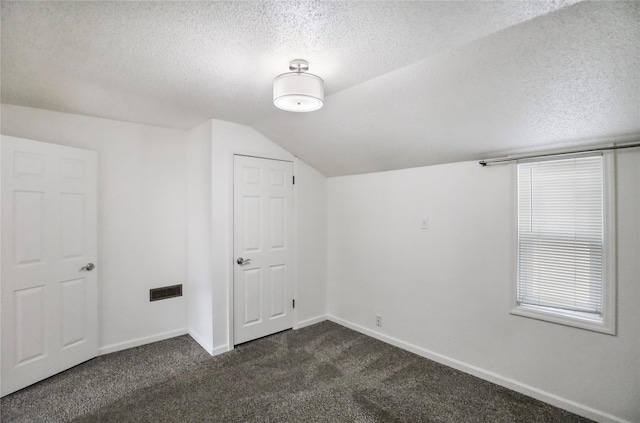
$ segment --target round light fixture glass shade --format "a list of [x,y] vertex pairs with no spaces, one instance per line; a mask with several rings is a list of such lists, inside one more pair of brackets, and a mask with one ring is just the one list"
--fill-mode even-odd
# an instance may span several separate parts
[[273,89],[273,97],[274,105],[282,110],[294,112],[309,112],[317,110],[323,107],[324,101],[324,81],[319,77],[312,74],[301,72],[291,72],[282,74],[275,78]]

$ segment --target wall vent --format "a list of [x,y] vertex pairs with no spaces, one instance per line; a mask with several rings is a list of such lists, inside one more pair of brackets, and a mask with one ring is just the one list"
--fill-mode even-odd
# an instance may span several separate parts
[[166,299],[176,297],[182,296],[182,284],[178,284],[180,285],[176,285],[150,289],[150,301],[154,301]]

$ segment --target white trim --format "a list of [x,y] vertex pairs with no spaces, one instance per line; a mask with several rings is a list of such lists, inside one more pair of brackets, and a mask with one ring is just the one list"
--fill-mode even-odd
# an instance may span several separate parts
[[[517,282],[512,283],[512,297],[510,314],[601,333],[617,336],[617,251],[616,232],[617,228],[616,219],[616,180],[615,151],[606,151],[597,153],[589,152],[572,154],[563,157],[533,158],[522,162],[562,160],[576,156],[602,156],[603,196],[603,279],[603,310],[600,318],[593,317],[585,313],[565,311],[552,308],[525,304],[517,304]],[[514,230],[513,251],[518,252],[518,188],[517,167],[514,162],[512,177],[514,197],[512,219],[512,226]],[[513,280],[518,281],[518,254],[516,253],[513,262]]]
[[264,159],[282,161],[290,162],[294,162],[296,156],[288,152],[284,153],[279,153],[272,151],[267,153],[263,152],[256,152],[257,150],[240,147],[241,148],[230,147],[228,151],[230,152],[233,160],[233,156],[237,155]]
[[[296,157],[287,152],[287,155],[270,154],[262,154],[243,148],[230,148],[228,152],[228,165],[229,171],[228,175],[230,188],[227,201],[229,209],[228,249],[230,258],[228,261],[228,279],[227,283],[228,289],[227,295],[228,305],[227,312],[228,322],[227,351],[233,350],[235,345],[234,336],[234,263],[234,230],[235,232],[234,219],[235,215],[234,206],[235,172],[235,156],[243,156],[261,159],[281,161],[292,163],[292,177],[296,172]],[[296,219],[297,219],[295,198],[296,198],[295,184],[291,193],[293,194],[293,206],[292,226],[294,249],[292,256],[293,264],[293,285],[294,299],[297,292],[297,278],[295,261],[296,261],[295,249],[297,234]],[[292,317],[293,317],[292,329],[296,329],[296,309],[293,309]]]
[[229,345],[227,344],[225,345],[219,346],[212,349],[209,353],[213,356],[219,355],[230,351],[234,348],[229,348]]
[[205,338],[191,330],[188,331],[189,336],[195,340],[205,351],[211,355],[213,355],[212,350],[213,352],[213,348],[212,345],[211,345],[205,341]]
[[510,314],[544,321],[606,334],[611,335],[616,335],[615,326],[606,325],[602,319],[597,319],[586,313],[573,312],[539,306],[525,304],[521,304],[513,308],[510,312]]
[[604,178],[603,185],[604,192],[603,196],[604,204],[604,221],[603,225],[604,232],[603,273],[606,283],[603,292],[603,324],[610,334],[617,335],[617,190],[616,151],[607,151],[603,153],[603,174]]
[[328,320],[328,316],[326,315],[321,315],[315,317],[298,322],[297,323],[294,327],[294,329],[299,329],[319,323]]
[[204,338],[192,331],[188,331],[188,335],[192,337],[206,352],[212,356],[215,356],[227,352],[231,350],[227,344],[218,347],[214,347],[205,342]]
[[227,261],[227,324],[228,322],[227,345],[235,346],[234,337],[234,271],[233,260],[235,252],[234,247],[234,235],[235,227],[234,216],[235,212],[234,205],[235,173],[235,154],[241,154],[230,148],[227,155],[228,177],[227,204],[228,210],[228,245],[227,250],[228,254]]
[[350,322],[328,314],[327,319],[333,322],[421,356],[447,366],[461,371],[512,390],[589,419],[602,423],[633,423],[629,421],[578,403],[492,372],[415,345]]
[[188,333],[187,327],[183,328],[161,333],[155,335],[139,338],[132,340],[101,347],[98,350],[98,355],[102,355],[135,347],[183,335]]
[[[297,237],[298,231],[298,197],[297,186],[294,182],[292,192],[292,200],[293,206],[292,217],[293,253],[292,251],[293,281],[292,298],[295,305],[295,301],[298,297],[298,265],[297,267],[298,259],[298,241]],[[299,307],[293,307],[292,312],[293,324],[292,329],[296,330],[300,328],[298,321],[298,311]],[[298,171],[298,159],[296,155],[292,165],[292,177],[294,181]]]

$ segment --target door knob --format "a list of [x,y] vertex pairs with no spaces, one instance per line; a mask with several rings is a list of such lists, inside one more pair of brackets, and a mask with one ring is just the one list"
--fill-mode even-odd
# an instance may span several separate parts
[[251,259],[244,259],[241,257],[239,257],[236,262],[240,265],[249,264],[251,261]]
[[92,271],[95,267],[96,266],[92,263],[88,263],[87,265],[82,267],[80,270],[81,271],[85,270],[88,271]]

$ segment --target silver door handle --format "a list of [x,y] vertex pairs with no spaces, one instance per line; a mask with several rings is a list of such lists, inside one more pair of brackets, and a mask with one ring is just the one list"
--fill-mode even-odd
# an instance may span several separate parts
[[236,262],[238,263],[236,264],[242,265],[249,264],[251,261],[251,259],[244,259],[241,257],[239,257]]
[[88,263],[87,265],[82,267],[80,270],[81,271],[85,270],[88,271],[92,271],[95,267],[96,266],[92,263]]

